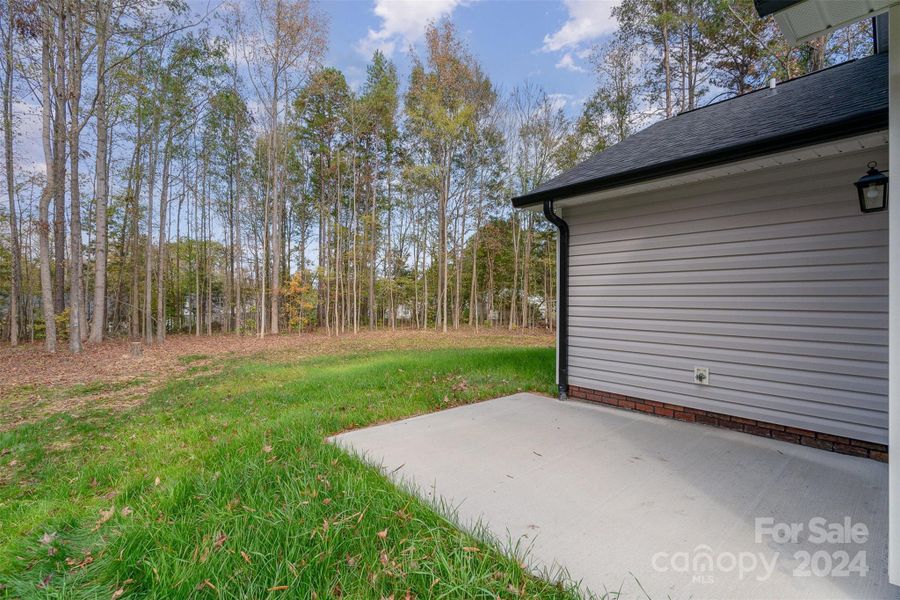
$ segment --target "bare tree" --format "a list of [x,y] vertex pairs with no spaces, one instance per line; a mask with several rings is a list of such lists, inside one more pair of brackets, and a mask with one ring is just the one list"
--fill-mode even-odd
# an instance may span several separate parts
[[13,146],[13,83],[16,6],[13,0],[8,0],[6,8],[4,39],[4,77],[2,91],[6,179],[9,210],[9,222],[12,260],[9,310],[10,330],[10,344],[17,347],[19,339],[19,306],[21,279],[21,255],[17,217]]
[[99,0],[96,3],[97,85],[94,104],[96,115],[95,203],[95,255],[93,312],[90,328],[89,342],[96,343],[102,341],[106,330],[107,278],[107,255],[108,233],[107,217],[109,192],[109,168],[108,164],[109,140],[108,104],[106,92],[109,74],[107,70],[107,52],[111,31],[110,3]]
[[45,160],[47,166],[46,183],[40,199],[39,216],[39,234],[40,274],[43,316],[45,323],[45,348],[50,352],[56,352],[56,332],[53,287],[50,265],[49,216],[49,205],[55,194],[57,184],[53,150],[51,144],[51,42],[54,23],[50,6],[46,3],[41,6],[42,21],[41,60],[42,133],[42,142]]
[[[320,62],[326,45],[326,25],[324,17],[318,12],[309,0],[257,0],[255,6],[255,28],[250,31],[244,29],[242,39],[244,46],[251,48],[251,80],[260,101],[265,107],[267,120],[267,175],[265,209],[265,243],[271,259],[270,331],[277,334],[279,330],[279,302],[282,267],[281,260],[284,206],[282,174],[283,162],[281,127],[289,96]],[[266,332],[265,308],[261,307],[261,336]],[[262,298],[265,303],[265,275],[262,282]]]

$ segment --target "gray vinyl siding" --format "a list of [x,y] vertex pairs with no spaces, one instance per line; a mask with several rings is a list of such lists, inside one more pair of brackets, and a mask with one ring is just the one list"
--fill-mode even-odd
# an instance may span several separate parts
[[[570,267],[569,373],[571,385],[697,408],[880,443],[887,443],[887,213],[860,214],[853,182],[863,174],[869,159],[887,165],[886,148],[766,169],[719,179],[567,208],[563,213],[571,230]],[[709,386],[691,383],[695,365],[710,368]]]

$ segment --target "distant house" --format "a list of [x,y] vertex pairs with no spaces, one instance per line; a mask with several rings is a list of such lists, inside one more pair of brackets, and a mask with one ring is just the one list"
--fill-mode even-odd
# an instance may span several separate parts
[[562,395],[721,427],[887,461],[888,423],[888,217],[883,174],[862,205],[856,184],[871,168],[888,170],[888,55],[880,53],[660,121],[513,201],[515,207],[541,210],[561,229],[558,377]]

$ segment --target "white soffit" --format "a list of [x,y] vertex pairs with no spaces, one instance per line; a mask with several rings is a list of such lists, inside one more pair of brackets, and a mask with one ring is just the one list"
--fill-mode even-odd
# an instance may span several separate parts
[[900,0],[806,0],[776,13],[774,17],[785,38],[791,43],[803,42],[832,30],[875,15],[886,10],[894,5],[900,4]]
[[[860,151],[888,145],[888,131],[882,131],[826,143],[804,147],[792,150],[688,172],[682,174],[650,180],[645,182],[610,189],[556,201],[555,206],[562,208],[640,193],[755,171],[763,169]],[[540,212],[543,207],[539,204],[527,208]],[[861,172],[865,170],[863,164]]]

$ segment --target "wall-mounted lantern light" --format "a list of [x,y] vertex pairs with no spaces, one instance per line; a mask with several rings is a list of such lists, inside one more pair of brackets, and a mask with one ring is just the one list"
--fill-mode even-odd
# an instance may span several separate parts
[[867,164],[869,168],[868,172],[855,183],[859,195],[860,209],[863,213],[867,213],[881,211],[887,209],[888,199],[888,176],[876,169],[877,163],[873,161]]

